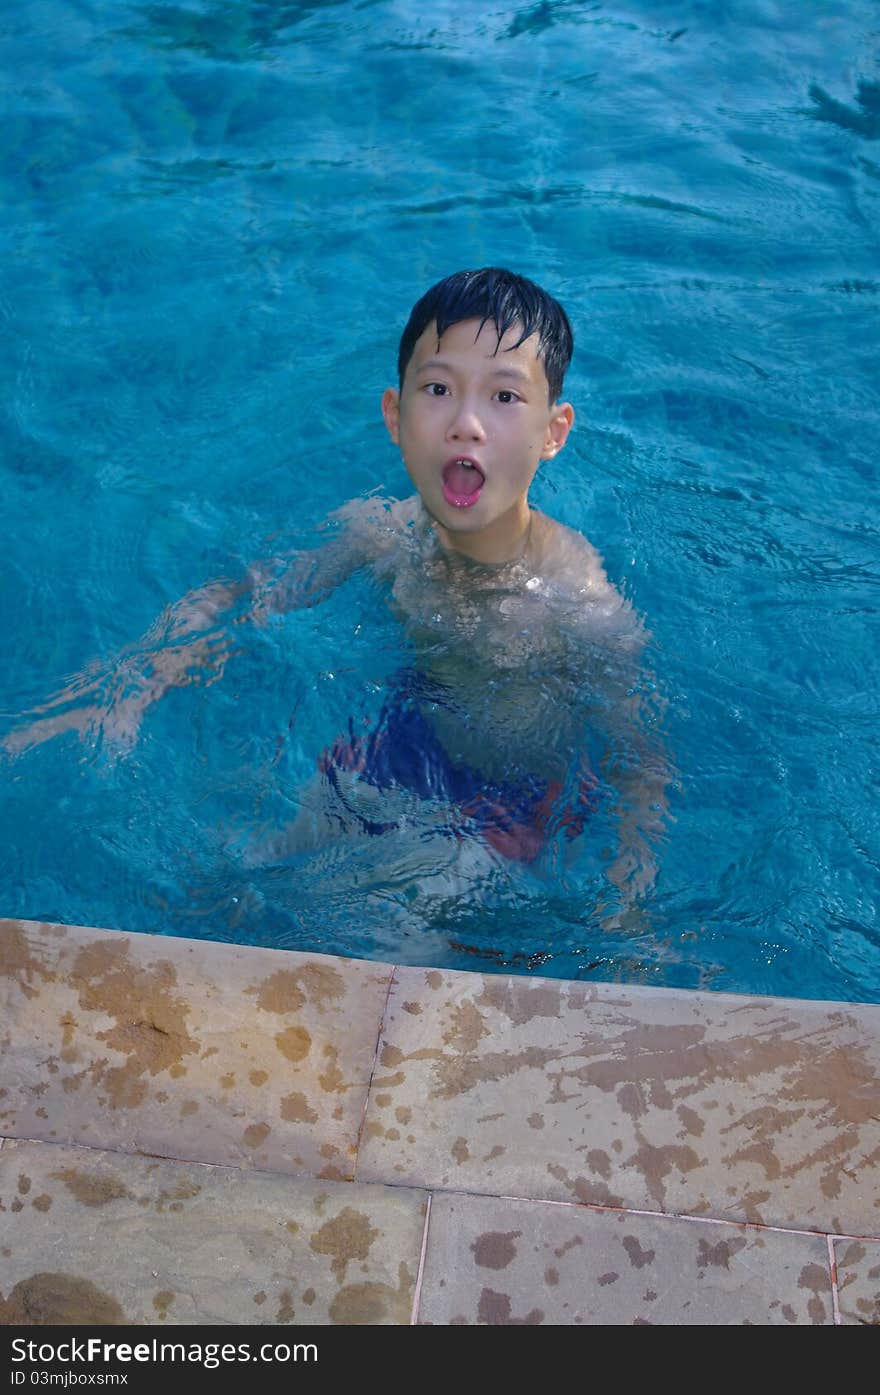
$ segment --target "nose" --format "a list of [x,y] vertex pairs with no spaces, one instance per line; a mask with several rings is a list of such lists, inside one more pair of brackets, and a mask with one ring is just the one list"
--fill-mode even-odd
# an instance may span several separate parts
[[480,415],[474,402],[461,398],[455,401],[455,409],[451,417],[446,436],[452,441],[485,441],[485,432]]

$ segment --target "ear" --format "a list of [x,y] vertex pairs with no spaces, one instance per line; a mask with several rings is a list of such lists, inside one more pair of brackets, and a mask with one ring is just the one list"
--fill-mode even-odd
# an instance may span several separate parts
[[399,445],[400,396],[398,390],[388,387],[383,394],[381,404],[382,414],[389,434],[394,444]]
[[574,410],[570,403],[555,404],[552,410],[552,414],[546,432],[544,448],[541,454],[541,460],[551,460],[563,448],[574,421]]

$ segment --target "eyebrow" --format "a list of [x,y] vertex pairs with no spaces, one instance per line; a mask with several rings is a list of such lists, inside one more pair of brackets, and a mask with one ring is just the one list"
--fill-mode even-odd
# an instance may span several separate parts
[[[511,367],[504,367],[500,365],[490,370],[489,376],[496,378],[505,378],[526,384],[531,383],[530,375],[522,369]],[[441,358],[428,359],[418,367],[418,372],[428,371],[438,369],[452,371],[453,367],[449,362]]]

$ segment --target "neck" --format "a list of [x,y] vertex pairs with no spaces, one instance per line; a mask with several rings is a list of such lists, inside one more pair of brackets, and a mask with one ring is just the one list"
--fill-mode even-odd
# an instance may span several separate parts
[[476,562],[489,565],[500,565],[520,560],[527,550],[531,529],[532,512],[525,501],[509,513],[476,534],[452,531],[435,521],[434,528],[445,551],[456,553]]

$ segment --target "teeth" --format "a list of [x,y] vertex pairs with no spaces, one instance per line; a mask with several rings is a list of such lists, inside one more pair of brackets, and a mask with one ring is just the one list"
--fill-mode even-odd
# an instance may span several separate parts
[[472,470],[476,468],[474,464],[470,461],[461,457],[456,463],[463,466],[468,469]]

